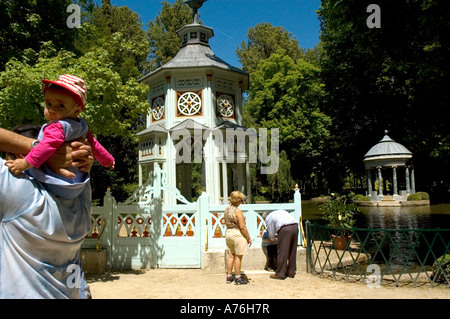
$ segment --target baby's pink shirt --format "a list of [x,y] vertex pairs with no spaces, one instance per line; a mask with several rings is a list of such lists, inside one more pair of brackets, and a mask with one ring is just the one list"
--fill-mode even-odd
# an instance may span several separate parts
[[[65,135],[62,124],[58,122],[55,122],[45,127],[43,133],[43,138],[36,147],[31,150],[25,158],[28,163],[34,167],[38,168],[51,157],[52,154],[64,143]],[[112,156],[95,138],[89,130],[86,135],[92,149],[95,158],[101,165],[109,167],[114,162],[114,158]]]

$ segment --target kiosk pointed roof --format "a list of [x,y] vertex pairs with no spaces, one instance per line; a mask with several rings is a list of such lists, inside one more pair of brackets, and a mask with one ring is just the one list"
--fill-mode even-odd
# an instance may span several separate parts
[[[228,71],[242,75],[243,90],[248,89],[248,73],[236,67],[232,66],[214,54],[209,45],[209,39],[213,37],[214,35],[213,29],[198,23],[198,13],[194,7],[194,19],[193,23],[185,25],[180,29],[177,32],[182,42],[180,49],[174,58],[160,67],[144,76],[139,79],[140,82],[145,82],[157,74],[166,70],[202,68],[214,68]],[[193,1],[197,4],[198,0]],[[192,8],[191,4],[186,1]]]

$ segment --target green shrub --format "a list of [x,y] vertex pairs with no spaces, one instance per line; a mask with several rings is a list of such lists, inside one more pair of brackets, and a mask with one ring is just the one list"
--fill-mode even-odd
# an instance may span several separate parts
[[353,200],[356,201],[370,201],[370,198],[367,196],[361,194],[357,194],[357,196],[356,194]]
[[262,195],[256,195],[252,197],[253,201],[267,201],[266,197]]
[[331,194],[331,197],[327,201],[322,203],[318,205],[320,210],[323,212],[323,219],[328,221],[328,226],[338,228],[352,228],[355,222],[355,216],[359,211],[355,203],[353,203],[353,195],[344,195],[340,196],[336,194]]
[[429,200],[429,194],[425,192],[418,192],[414,194],[410,194],[407,199],[408,201],[421,200]]
[[[436,259],[432,266],[433,276],[434,281],[437,282],[443,283],[450,284],[450,254],[446,254]],[[440,264],[440,269],[439,267]]]

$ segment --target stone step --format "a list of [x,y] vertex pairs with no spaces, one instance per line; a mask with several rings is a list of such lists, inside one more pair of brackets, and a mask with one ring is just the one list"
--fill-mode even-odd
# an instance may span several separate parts
[[[203,252],[203,270],[209,273],[220,273],[222,274],[226,272],[226,261],[228,257],[228,249],[210,249]],[[243,257],[242,262],[241,269],[246,272],[251,271],[263,271],[266,262],[266,258],[261,247],[252,247],[248,249],[248,254]],[[297,247],[297,270],[300,271],[306,272],[306,249],[302,247]]]

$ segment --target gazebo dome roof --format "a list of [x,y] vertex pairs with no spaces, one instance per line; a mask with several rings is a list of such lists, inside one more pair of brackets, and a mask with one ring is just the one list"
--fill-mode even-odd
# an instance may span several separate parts
[[401,144],[396,142],[389,137],[386,131],[386,135],[375,145],[366,153],[364,157],[364,161],[379,159],[397,158],[401,158],[408,159],[412,157],[412,152],[407,149],[406,147]]

